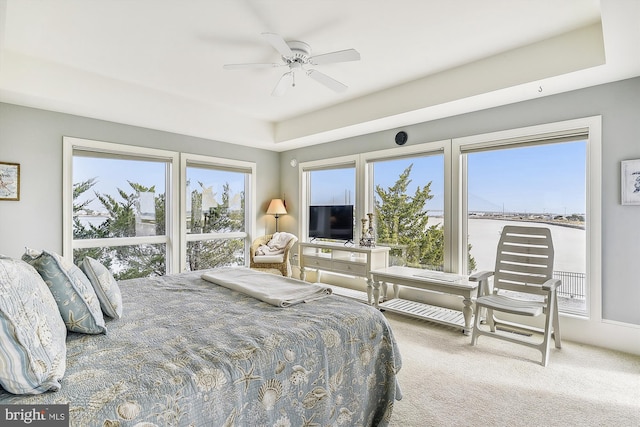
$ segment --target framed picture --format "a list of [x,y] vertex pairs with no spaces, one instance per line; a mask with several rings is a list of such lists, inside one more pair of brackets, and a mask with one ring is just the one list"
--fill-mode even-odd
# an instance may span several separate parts
[[640,159],[636,160],[621,161],[621,185],[622,195],[621,200],[623,205],[640,205]]
[[18,201],[20,197],[20,165],[15,163],[0,162],[0,201],[6,200],[11,201]]

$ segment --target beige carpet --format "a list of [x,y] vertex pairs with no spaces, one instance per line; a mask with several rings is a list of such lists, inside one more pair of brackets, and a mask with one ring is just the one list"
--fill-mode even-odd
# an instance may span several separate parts
[[398,375],[404,398],[395,403],[391,426],[396,427],[451,426],[604,426],[627,427],[640,426],[640,357],[565,341],[560,350],[553,349],[546,369],[539,364],[540,353],[536,350],[486,337],[479,337],[477,346],[470,346],[470,337],[464,335],[458,330],[395,314],[386,312],[399,346],[404,365]]

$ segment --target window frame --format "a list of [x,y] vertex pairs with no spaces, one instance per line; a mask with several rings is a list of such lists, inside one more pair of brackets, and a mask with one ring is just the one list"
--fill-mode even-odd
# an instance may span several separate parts
[[[178,176],[172,171],[177,170],[179,157],[178,153],[170,151],[70,137],[63,136],[63,256],[73,259],[73,249],[112,246],[124,246],[144,244],[166,244],[165,274],[169,274],[176,271],[178,264],[177,254],[172,243],[179,241],[178,230],[178,217],[175,207],[178,193]],[[156,160],[167,161],[165,176],[165,192],[166,234],[162,236],[152,236],[130,237],[103,239],[73,239],[72,223],[73,213],[73,160],[75,151],[82,151],[90,153],[102,154],[115,158],[120,157],[124,159],[130,158]]]
[[[467,269],[467,241],[466,170],[465,157],[462,153],[466,147],[489,147],[505,144],[523,143],[527,141],[540,141],[583,133],[587,133],[586,166],[586,216],[585,220],[586,234],[586,284],[587,306],[585,314],[561,313],[564,317],[580,321],[587,320],[602,321],[601,263],[602,221],[601,191],[602,171],[601,159],[602,147],[602,116],[587,117],[442,140],[369,152],[302,163],[299,168],[300,200],[301,207],[299,229],[299,236],[306,236],[308,220],[309,190],[305,172],[317,169],[324,169],[349,164],[356,165],[356,218],[362,217],[373,208],[374,194],[372,169],[374,161],[431,154],[440,150],[444,151],[444,209],[445,243],[444,266],[445,271],[456,273],[465,273]],[[354,241],[359,241],[359,227],[354,228]]]
[[[310,192],[310,173],[315,171],[353,167],[355,170],[355,196],[354,194],[355,205],[354,218],[361,218],[365,211],[361,195],[362,191],[359,191],[361,178],[359,172],[360,156],[356,155],[351,155],[306,162],[301,162],[298,169],[300,188],[299,198],[301,207],[299,214],[298,236],[302,236],[302,241],[308,241]],[[359,241],[360,237],[359,227],[354,226],[354,242]]]
[[450,173],[451,165],[449,160],[451,149],[451,139],[420,143],[415,145],[402,147],[397,147],[360,154],[361,161],[365,166],[362,171],[364,175],[363,180],[365,190],[365,198],[364,202],[368,212],[373,212],[375,200],[374,163],[377,161],[385,161],[404,158],[418,157],[434,155],[443,155],[444,187],[443,215],[445,234],[445,248],[443,264],[444,271],[453,271],[452,266],[452,257],[447,249],[451,244],[451,233],[445,232],[452,226],[451,205],[451,184]]
[[[248,264],[251,241],[250,237],[255,235],[255,217],[256,195],[254,190],[256,186],[256,166],[255,162],[242,161],[208,156],[188,153],[180,153],[180,201],[179,205],[180,227],[180,257],[179,261],[180,271],[186,271],[187,242],[226,239],[237,239],[241,238],[245,240],[245,264]],[[214,233],[187,234],[186,213],[187,198],[186,171],[189,166],[201,167],[215,169],[224,169],[232,171],[245,173],[245,232]]]
[[535,141],[542,143],[546,140],[558,139],[567,136],[586,134],[586,204],[585,209],[586,255],[586,284],[585,288],[587,303],[585,314],[561,312],[562,316],[582,318],[602,319],[601,298],[601,221],[602,217],[601,196],[601,139],[602,129],[601,116],[589,117],[506,130],[452,139],[452,157],[453,198],[452,213],[457,227],[453,231],[457,233],[454,239],[454,272],[466,273],[466,263],[461,262],[466,255],[467,217],[468,217],[466,173],[467,169],[465,151],[469,152],[475,149],[517,145]]
[[[73,259],[73,249],[112,246],[123,246],[143,244],[166,244],[166,275],[186,270],[187,241],[241,238],[245,240],[245,264],[248,265],[250,244],[256,229],[255,213],[256,199],[256,163],[216,157],[99,141],[73,137],[63,136],[63,252],[63,256]],[[162,236],[148,236],[102,239],[73,239],[73,153],[78,151],[82,151],[116,157],[167,161],[165,189],[166,234]],[[195,165],[245,172],[249,175],[245,177],[245,232],[197,234],[186,235],[186,167],[189,162]]]

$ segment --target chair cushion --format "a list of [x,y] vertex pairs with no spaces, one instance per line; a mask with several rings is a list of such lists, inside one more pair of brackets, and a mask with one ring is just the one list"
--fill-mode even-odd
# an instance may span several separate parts
[[284,261],[284,254],[279,254],[277,255],[258,255],[254,256],[254,263],[283,263]]
[[252,267],[252,270],[281,276],[283,275],[282,271],[276,268],[266,268]]
[[55,299],[62,317],[69,331],[92,334],[106,333],[106,328],[99,301],[91,284],[83,272],[72,263],[55,253],[44,251],[36,251],[28,248],[22,258],[35,268],[48,286]]
[[61,317],[56,303],[46,284],[36,270],[24,261],[0,256],[0,385],[7,391],[14,394],[39,394],[48,391],[56,391],[60,389],[60,381],[63,377],[66,367],[66,340],[67,330]]

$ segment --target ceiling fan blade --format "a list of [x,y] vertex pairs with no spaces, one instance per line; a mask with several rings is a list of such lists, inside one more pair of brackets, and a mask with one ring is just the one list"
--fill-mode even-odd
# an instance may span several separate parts
[[336,92],[345,92],[348,87],[340,82],[316,70],[310,70],[306,72],[308,76],[332,90]]
[[272,96],[282,96],[288,89],[293,83],[293,72],[287,72],[282,75],[272,92]]
[[227,64],[223,65],[223,69],[231,70],[236,69],[243,69],[250,68],[254,69],[261,68],[268,68],[279,67],[287,64],[269,63],[243,63],[241,64]]
[[348,50],[343,50],[310,57],[309,62],[315,65],[331,63],[339,62],[356,61],[361,59],[359,52],[354,49],[346,49]]
[[284,57],[292,57],[293,53],[291,49],[283,38],[279,34],[265,32],[261,35]]

